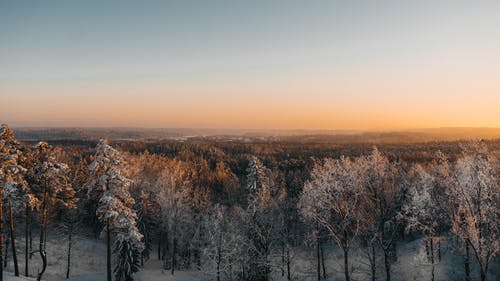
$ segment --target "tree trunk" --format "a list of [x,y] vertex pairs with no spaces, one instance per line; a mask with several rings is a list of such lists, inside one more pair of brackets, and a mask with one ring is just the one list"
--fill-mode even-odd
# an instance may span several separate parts
[[323,244],[321,244],[320,247],[321,254],[322,266],[323,279],[326,279],[326,271],[325,262],[324,253]]
[[289,249],[290,247],[287,243],[286,252],[286,256],[287,262],[286,260],[287,272],[287,281],[291,281],[290,263],[290,253]]
[[371,271],[371,276],[372,281],[376,281],[376,257],[375,246],[372,242],[371,245],[371,257],[368,259],[370,259]]
[[386,281],[390,281],[391,279],[391,264],[390,257],[388,251],[389,250],[384,249],[384,262],[386,273]]
[[487,280],[488,264],[484,267],[481,265],[480,266],[480,279],[481,281],[485,281]]
[[431,281],[433,281],[435,280],[435,276],[434,255],[434,248],[433,237],[430,237],[430,255],[432,268],[431,269]]
[[316,247],[317,251],[317,280],[320,281],[321,281],[321,262],[320,245],[320,240],[319,235],[316,240],[317,244]]
[[350,281],[349,266],[349,251],[348,247],[344,247],[344,267],[345,279],[346,281]]
[[162,247],[161,246],[162,238],[162,234],[161,230],[159,234],[158,247],[158,260],[161,260],[161,251]]
[[281,244],[281,276],[284,277],[285,273],[284,264],[285,266],[285,243],[282,239]]
[[220,248],[218,249],[217,258],[216,272],[217,276],[217,281],[220,281],[220,271],[221,255]]
[[166,232],[164,232],[162,236],[163,238],[162,240],[164,241],[162,249],[162,259],[164,262],[164,267],[167,268],[168,261],[167,254],[170,250],[170,242],[169,235],[168,231]]
[[172,246],[171,265],[171,275],[174,275],[176,263],[176,258],[177,242],[176,235],[177,237],[176,228],[175,222],[173,226],[172,237]]
[[217,281],[220,281],[220,266],[222,259],[222,232],[220,232],[219,235],[218,239],[217,254]]
[[112,281],[111,259],[111,233],[109,217],[106,222],[106,236],[107,256],[107,281]]
[[42,205],[42,220],[40,234],[39,252],[42,260],[42,270],[38,273],[37,280],[38,281],[40,281],[44,272],[45,272],[47,264],[47,260],[45,248],[46,235],[47,217],[47,210],[48,198],[49,192],[48,194],[48,189],[45,190],[44,199]]
[[185,260],[186,266],[187,268],[191,268],[191,263],[192,251],[191,247],[187,247],[187,250],[186,248],[187,253],[185,253],[182,255],[184,262]]
[[425,247],[427,260],[429,263],[430,259],[430,256],[429,243],[428,239],[425,239]]
[[29,226],[30,222],[29,220],[30,210],[28,205],[26,202],[25,207],[25,220],[26,224],[25,231],[25,276],[28,277],[29,273]]
[[442,258],[441,253],[441,238],[439,238],[439,240],[437,241],[437,245],[438,251],[437,249],[438,253],[438,262],[441,262],[441,256]]
[[33,217],[31,213],[29,218],[30,222],[29,229],[29,248],[30,250],[29,259],[32,259],[34,253],[33,248]]
[[466,281],[471,281],[472,279],[471,280],[470,262],[470,258],[469,245],[467,241],[465,243],[465,249],[466,251],[464,259],[465,278]]
[[1,188],[0,191],[0,281],[3,281],[3,265],[2,267],[3,261],[2,253],[3,241],[3,211],[2,213],[3,207],[3,203],[2,205],[3,197],[3,188]]
[[[4,256],[3,263],[3,265],[0,265],[1,266],[4,268],[6,268],[8,264],[8,257],[10,242],[10,232],[6,233],[7,237],[5,239],[5,248],[3,256]],[[2,254],[1,252],[0,255]]]
[[68,240],[68,249],[67,260],[67,264],[66,279],[69,279],[71,262],[71,257],[72,239],[72,225],[71,223],[69,227]]
[[199,231],[198,232],[200,236],[198,238],[197,247],[195,247],[194,252],[194,257],[198,271],[199,270],[201,269],[201,261],[200,242],[198,241],[203,241],[203,236],[204,231],[202,227],[203,226],[202,221],[202,219],[201,216],[198,222],[199,227]]
[[14,218],[12,210],[12,203],[10,199],[9,202],[9,217],[10,225],[9,223],[10,229],[11,245],[12,249],[12,253],[14,265],[14,273],[17,278],[19,275],[19,270],[17,256],[15,240],[15,235]]
[[171,265],[171,275],[174,275],[175,271],[176,261],[177,240],[175,235],[174,235],[172,243],[172,248]]
[[434,246],[433,237],[430,237],[430,260],[431,264],[434,264]]

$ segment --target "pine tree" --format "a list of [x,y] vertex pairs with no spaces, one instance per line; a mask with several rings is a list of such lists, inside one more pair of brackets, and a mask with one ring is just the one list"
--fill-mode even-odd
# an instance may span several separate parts
[[137,222],[137,226],[140,232],[143,236],[144,249],[140,255],[141,266],[144,266],[144,261],[149,259],[152,251],[152,245],[153,231],[156,226],[156,223],[151,213],[151,206],[152,196],[148,196],[145,192],[141,191],[140,201],[136,202],[136,208],[138,217]]
[[143,249],[144,245],[142,241],[143,236],[139,231],[136,225],[137,219],[137,215],[133,208],[135,201],[131,196],[129,192],[129,188],[132,182],[124,174],[126,167],[126,162],[122,155],[103,140],[97,144],[95,159],[89,166],[91,176],[91,180],[89,184],[89,194],[96,193],[100,196],[96,213],[100,222],[106,225],[105,231],[106,235],[107,251],[107,280],[111,281],[111,235],[115,233],[115,241],[114,252],[116,256],[117,263],[114,270],[116,281],[132,280],[132,274],[137,271],[139,261],[138,255]]
[[249,161],[249,165],[247,169],[247,181],[248,201],[246,211],[243,219],[246,225],[246,230],[247,238],[250,244],[249,249],[249,278],[257,280],[269,280],[271,271],[272,262],[269,258],[278,233],[279,219],[279,210],[277,202],[277,198],[280,194],[273,177],[274,176],[268,168],[264,166],[260,160],[256,157],[251,157]]
[[34,179],[34,188],[38,189],[39,200],[41,201],[40,238],[39,251],[42,261],[42,269],[37,276],[37,280],[40,281],[46,269],[47,263],[46,240],[48,221],[48,215],[49,209],[53,206],[58,205],[70,208],[74,208],[74,204],[73,200],[75,192],[69,183],[68,174],[70,170],[68,165],[59,161],[55,151],[52,147],[45,142],[39,142],[34,148],[34,156],[35,160],[31,170],[32,175]]
[[[19,277],[19,272],[17,264],[17,259],[15,247],[14,224],[12,210],[12,202],[17,203],[20,195],[23,194],[29,194],[26,192],[27,188],[24,176],[27,169],[20,164],[23,157],[23,153],[21,150],[20,143],[16,140],[12,131],[7,125],[3,124],[0,133],[0,252],[2,254],[3,240],[3,198],[4,194],[8,201],[10,219],[10,223],[9,227],[12,241],[13,256],[15,265],[15,275]],[[0,254],[0,281],[3,280],[3,256]],[[27,197],[28,202],[31,198],[32,197]]]

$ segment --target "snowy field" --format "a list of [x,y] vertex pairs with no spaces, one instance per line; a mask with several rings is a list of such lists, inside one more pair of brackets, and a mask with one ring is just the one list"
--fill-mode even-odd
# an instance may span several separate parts
[[[87,238],[77,237],[77,241],[73,248],[70,281],[94,281],[105,280],[105,245],[103,241]],[[398,260],[393,266],[393,279],[397,281],[422,280],[430,280],[431,267],[425,262],[423,249],[421,240],[416,240],[411,242],[398,244]],[[157,254],[153,253],[152,257],[138,273],[133,276],[135,281],[197,281],[214,280],[215,276],[204,271],[178,271],[172,276],[169,270],[162,269],[162,262],[156,259]],[[48,265],[43,280],[57,281],[65,280],[66,262],[67,241],[63,238],[50,235],[47,248],[48,254]],[[316,280],[316,263],[314,250],[303,246],[296,249],[292,255],[292,279],[299,281]],[[443,260],[436,265],[436,280],[446,281],[463,280],[463,268],[462,259],[450,248],[443,242],[442,250]],[[15,281],[36,280],[35,276],[40,266],[40,258],[36,253],[30,261],[30,278],[24,277],[24,239],[17,240],[19,266],[21,277],[13,277],[13,264],[11,254],[8,258],[8,265],[4,274],[4,280]],[[331,244],[325,247],[327,280],[344,280],[343,265],[343,257],[338,248]],[[351,254],[352,274],[352,281],[369,280],[369,267],[362,250],[353,250]],[[499,281],[499,265],[493,263],[488,280]],[[276,266],[271,280],[286,280],[281,274],[281,269]],[[379,257],[378,266],[378,280],[384,280],[383,271],[382,257]],[[473,275],[474,281],[478,275],[477,270],[474,266]]]

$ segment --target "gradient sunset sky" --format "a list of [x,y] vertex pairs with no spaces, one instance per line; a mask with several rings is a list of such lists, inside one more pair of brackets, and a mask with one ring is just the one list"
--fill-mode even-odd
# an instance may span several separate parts
[[500,127],[500,1],[271,1],[206,0],[152,1],[46,1],[0,0],[0,121],[15,126],[93,126],[297,129],[388,129],[446,127]]

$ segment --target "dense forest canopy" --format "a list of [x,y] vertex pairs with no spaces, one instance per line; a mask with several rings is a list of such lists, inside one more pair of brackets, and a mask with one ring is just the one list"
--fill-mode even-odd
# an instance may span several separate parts
[[[341,275],[344,280],[390,280],[398,261],[400,245],[420,238],[425,251],[424,263],[429,269],[429,279],[437,278],[444,244],[464,260],[458,264],[467,280],[485,280],[498,273],[500,197],[500,139],[466,141],[390,142],[384,141],[348,142],[316,137],[261,138],[194,137],[186,139],[150,140],[85,140],[53,139],[47,142],[18,141],[9,127],[4,125],[0,134],[0,183],[3,207],[2,237],[11,237],[0,242],[0,257],[7,258],[11,248],[15,274],[20,275],[18,263],[26,264],[24,274],[29,275],[28,262],[39,257],[43,265],[37,276],[40,281],[47,266],[47,232],[55,231],[68,238],[67,268],[66,277],[70,276],[72,237],[78,234],[107,242],[107,280],[130,280],[151,259],[161,259],[161,268],[174,274],[179,270],[197,270],[216,280],[296,280],[300,270],[292,266],[295,251],[310,251],[315,265],[312,276],[319,281],[328,278],[324,257],[327,245],[334,245],[342,258]],[[23,262],[17,262],[16,248],[27,247]],[[366,270],[360,273],[359,260],[363,260]],[[38,247],[27,242],[39,237]]]

